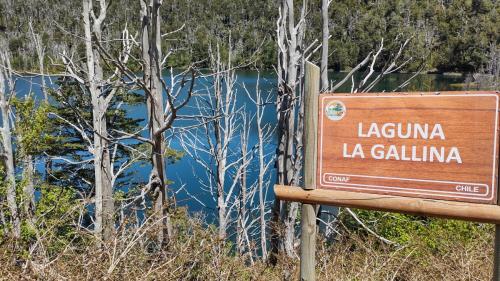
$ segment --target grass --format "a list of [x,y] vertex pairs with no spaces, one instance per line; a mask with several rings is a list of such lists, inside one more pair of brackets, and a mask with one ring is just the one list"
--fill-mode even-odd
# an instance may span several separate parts
[[[139,229],[125,228],[116,233],[114,241],[102,248],[96,246],[96,242],[91,234],[82,232],[80,239],[69,241],[63,247],[49,255],[41,251],[36,251],[28,255],[26,249],[14,242],[4,241],[0,246],[0,280],[197,280],[299,280],[299,262],[297,258],[290,258],[283,255],[279,256],[277,265],[273,266],[257,260],[252,264],[247,258],[235,254],[231,245],[218,239],[216,228],[204,225],[201,219],[180,213],[175,220],[175,240],[171,241],[166,247],[159,250],[150,237],[154,237],[147,224]],[[344,228],[334,242],[328,242],[320,238],[317,244],[317,280],[490,280],[492,270],[493,240],[493,228],[488,226],[472,239],[453,239],[453,235],[444,235],[440,232],[434,241],[440,242],[440,247],[429,247],[429,237],[416,235],[403,246],[386,245],[373,236]]]

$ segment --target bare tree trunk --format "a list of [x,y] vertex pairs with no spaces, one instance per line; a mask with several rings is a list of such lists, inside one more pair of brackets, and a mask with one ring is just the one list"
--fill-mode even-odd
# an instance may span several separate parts
[[29,23],[29,28],[32,35],[33,41],[37,54],[39,66],[39,71],[41,78],[41,88],[44,98],[44,100],[47,104],[48,100],[48,96],[45,81],[44,68],[45,48],[44,48],[40,35],[35,33],[31,20]]
[[[36,205],[35,196],[35,186],[34,179],[35,181],[34,159],[33,155],[24,155],[23,158],[23,172],[24,190],[23,190],[25,198],[24,203],[24,212],[29,222],[32,223]],[[40,36],[36,34],[32,25],[31,20],[29,23],[29,27],[35,47],[37,53],[39,65],[39,70],[41,78],[41,90],[44,96],[44,102],[48,104],[48,96],[46,88],[45,78],[44,73],[44,55],[45,51],[42,44]]]
[[[302,145],[300,139],[296,137],[297,108],[300,108],[300,92],[297,96],[297,86],[302,78],[302,67],[304,56],[304,38],[306,7],[306,1],[303,1],[299,21],[295,22],[295,13],[293,0],[282,0],[280,8],[280,16],[278,20],[277,38],[278,48],[278,77],[279,81],[277,106],[278,114],[278,135],[279,139],[276,162],[277,170],[277,183],[284,185],[297,185],[302,164],[300,158]],[[281,247],[289,257],[295,256],[294,248],[295,234],[295,225],[298,207],[298,203],[286,203],[275,199],[272,220],[271,250],[273,254],[271,262],[275,264],[275,256]]]
[[322,13],[322,42],[321,61],[320,70],[321,78],[320,91],[324,92],[328,90],[329,86],[328,77],[328,65],[329,33],[329,21],[328,8],[331,0],[322,0],[321,15]]
[[[141,19],[140,44],[141,59],[137,60],[142,67],[142,74],[136,75],[136,71],[131,70],[127,65],[128,58],[131,57],[132,43],[136,39],[125,30],[122,36],[126,38],[123,52],[120,57],[116,57],[100,46],[100,50],[105,59],[116,66],[115,74],[121,73],[134,86],[144,91],[148,116],[147,125],[149,138],[142,136],[136,132],[132,133],[116,130],[126,138],[133,138],[151,145],[151,163],[152,167],[149,181],[143,193],[152,193],[154,210],[153,216],[155,222],[158,245],[166,245],[173,236],[172,224],[170,220],[170,210],[175,204],[175,196],[170,202],[167,191],[166,160],[167,145],[165,136],[165,132],[172,129],[173,123],[178,116],[177,112],[188,103],[192,96],[196,73],[191,66],[188,71],[181,74],[181,81],[177,81],[176,76],[171,72],[171,85],[167,85],[162,76],[163,64],[172,52],[168,52],[164,57],[162,53],[162,37],[170,34],[161,34],[161,19],[160,8],[163,0],[140,0],[141,9],[140,14]],[[180,91],[187,85],[189,87],[186,97],[179,102],[180,92],[184,98],[185,92]],[[122,77],[114,83],[128,87],[125,83],[120,82]],[[190,72],[191,78],[186,77]]]
[[12,234],[15,239],[20,238],[20,221],[16,199],[16,185],[15,176],[14,149],[12,143],[12,137],[11,126],[9,120],[10,107],[8,102],[7,91],[13,92],[14,83],[12,83],[12,77],[10,71],[10,61],[7,53],[0,49],[0,64],[4,66],[0,70],[0,108],[2,116],[2,129],[1,127],[2,139],[3,161],[4,161],[7,186],[6,194],[7,204],[9,208],[12,226]]
[[[243,116],[243,129],[240,137],[241,139],[240,147],[241,151],[241,158],[242,166],[240,170],[240,190],[238,222],[237,241],[238,248],[240,255],[243,255],[245,251],[245,243],[247,234],[246,230],[246,224],[248,216],[247,209],[247,169],[245,163],[247,163],[247,156],[248,134],[247,136],[248,128],[248,121],[246,117],[247,116]],[[248,251],[251,253],[251,249],[249,247]]]
[[259,87],[259,80],[258,78],[256,89],[256,97],[255,101],[256,107],[256,118],[258,137],[258,148],[259,170],[258,180],[257,184],[258,188],[259,208],[260,236],[260,240],[262,255],[262,260],[267,260],[268,255],[267,248],[267,239],[266,235],[267,231],[266,214],[265,189],[264,191],[265,182],[264,178],[269,166],[269,163],[265,163],[264,147],[266,140],[267,136],[269,136],[269,128],[266,133],[263,124],[264,110],[264,106],[265,102],[262,97],[262,94]]
[[[320,76],[320,92],[326,92],[330,90],[330,87],[328,77],[328,68],[329,46],[329,16],[328,12],[329,6],[332,0],[322,0],[321,12],[322,18],[322,48],[321,53]],[[323,233],[325,237],[329,239],[333,237],[331,229],[331,226],[336,219],[335,215],[339,209],[331,206],[323,206],[317,205],[317,216],[322,218],[319,225],[320,229]]]
[[25,155],[23,161],[23,180],[25,183],[23,192],[25,197],[24,204],[24,212],[30,222],[35,211],[35,206],[34,181],[34,163],[32,155]]
[[[219,238],[225,240],[227,233],[227,216],[225,200],[225,183],[227,156],[228,129],[231,121],[230,113],[225,110],[228,97],[231,93],[226,91],[226,97],[224,97],[221,83],[223,82],[222,74],[219,45],[217,45],[217,57],[216,64],[214,67],[215,72],[214,83],[215,105],[215,110],[216,114],[223,114],[223,123],[217,118],[213,121],[214,123],[216,162],[217,172],[216,176],[217,194],[217,205],[219,220]],[[229,65],[227,69],[231,69]],[[225,89],[231,91],[233,89]],[[229,60],[231,59],[229,54]]]
[[142,52],[144,67],[144,83],[148,89],[146,92],[146,99],[148,113],[150,138],[152,142],[152,170],[150,178],[150,183],[154,196],[154,209],[158,222],[157,240],[161,244],[166,244],[171,237],[172,233],[172,228],[168,213],[168,198],[166,182],[165,160],[164,157],[166,149],[164,135],[161,129],[165,126],[163,93],[162,80],[162,67],[161,63],[162,59],[161,44],[161,23],[160,8],[162,4],[162,0],[151,0],[148,7],[144,1],[141,1],[142,31]]
[[[187,154],[194,158],[198,164],[202,165],[207,174],[208,183],[201,182],[201,186],[205,186],[213,197],[216,204],[218,219],[218,235],[221,240],[227,240],[227,233],[232,214],[235,210],[238,216],[238,206],[240,199],[237,192],[241,182],[242,170],[249,164],[244,162],[240,154],[235,153],[230,146],[241,130],[240,108],[237,107],[237,96],[234,88],[236,81],[235,75],[231,63],[232,46],[229,46],[228,63],[222,63],[218,42],[215,54],[209,49],[211,60],[211,81],[213,88],[207,89],[205,97],[198,101],[197,106],[204,130],[203,135],[203,140],[199,139],[196,133],[188,132],[191,137],[180,140]],[[197,153],[207,154],[203,160]]]
[[100,44],[102,31],[102,24],[106,16],[106,11],[107,7],[104,0],[100,0],[100,13],[98,18],[93,17],[93,23],[90,19],[93,14],[93,9],[92,0],[83,0],[83,14],[85,37],[85,41],[88,89],[91,95],[92,109],[92,123],[94,131],[93,149],[95,180],[95,210],[96,214],[95,227],[95,231],[100,239],[105,242],[110,240],[114,227],[114,213],[113,188],[111,182],[112,175],[110,157],[107,137],[108,137],[106,113],[108,105],[106,97],[102,91],[101,83],[103,83],[103,70],[100,61],[100,55],[94,43],[94,39]]

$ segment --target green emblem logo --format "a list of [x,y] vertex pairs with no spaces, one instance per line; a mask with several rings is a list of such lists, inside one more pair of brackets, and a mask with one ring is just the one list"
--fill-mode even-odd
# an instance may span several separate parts
[[325,108],[325,113],[328,118],[333,121],[338,121],[342,119],[345,116],[346,112],[346,107],[343,102],[336,100],[335,100],[328,103]]

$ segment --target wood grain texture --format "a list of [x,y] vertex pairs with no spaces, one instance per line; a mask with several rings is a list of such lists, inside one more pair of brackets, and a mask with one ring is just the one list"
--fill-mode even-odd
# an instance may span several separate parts
[[[318,99],[319,91],[320,69],[315,65],[306,61],[305,72],[304,116],[304,189],[312,189],[316,188],[316,171],[317,147]],[[316,209],[315,205],[307,204],[302,204],[301,213],[301,231],[300,262],[300,272],[301,280],[307,281],[311,281],[315,280],[315,273],[316,233]]]
[[[325,94],[320,96],[319,103],[318,157],[317,180],[318,188],[456,201],[489,204],[497,204],[498,149],[498,92],[442,92],[440,93],[412,93],[346,94]],[[427,134],[414,133],[416,125],[423,129],[428,126]],[[361,147],[362,153],[354,153],[356,144]],[[369,131],[374,122],[376,130]],[[452,153],[454,147],[456,153]]]
[[318,189],[312,190],[304,190],[298,187],[275,185],[274,190],[276,196],[281,200],[320,204],[325,205],[333,205],[343,207],[350,207],[371,210],[395,212],[417,215],[429,216],[478,222],[500,224],[500,206],[496,205],[461,202],[457,202],[442,200],[416,198],[387,195],[364,193],[347,191]]
[[316,164],[317,154],[318,118],[318,113],[319,87],[320,69],[312,63],[306,62],[305,83],[304,108],[304,185],[304,189],[312,189],[316,188],[316,181],[317,168]]
[[495,230],[494,249],[494,254],[493,258],[494,262],[493,269],[493,274],[492,281],[500,281],[500,224],[497,222],[495,226]]

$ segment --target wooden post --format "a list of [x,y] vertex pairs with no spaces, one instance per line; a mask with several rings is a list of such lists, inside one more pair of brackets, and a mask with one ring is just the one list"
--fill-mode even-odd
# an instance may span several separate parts
[[[320,82],[320,68],[310,62],[306,62],[305,71],[304,115],[304,189],[316,189],[316,184],[317,138],[318,110],[319,80]],[[316,243],[316,216],[315,205],[309,204],[302,204],[301,217],[301,233],[300,262],[300,270],[301,280],[308,281],[315,280],[315,265]]]
[[495,227],[495,232],[494,257],[493,272],[493,276],[492,280],[495,281],[500,281],[500,224],[496,224]]
[[[495,228],[494,249],[494,258],[493,269],[492,280],[495,281],[500,281],[500,224],[498,223],[496,225],[495,223]],[[498,176],[500,173],[500,169],[498,166],[497,169],[497,179],[498,181]],[[500,205],[500,200],[498,197],[497,200],[497,204]]]
[[[492,280],[495,281],[500,281],[500,223],[496,223],[495,226],[494,250],[494,258]],[[500,173],[500,166],[497,166],[497,178],[496,180],[498,181]],[[500,205],[500,199],[498,194],[497,197],[497,205]],[[496,190],[499,190],[498,186]],[[499,158],[497,158],[498,162]]]

